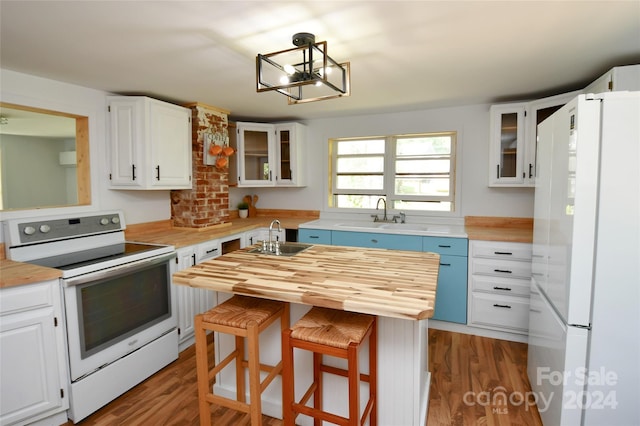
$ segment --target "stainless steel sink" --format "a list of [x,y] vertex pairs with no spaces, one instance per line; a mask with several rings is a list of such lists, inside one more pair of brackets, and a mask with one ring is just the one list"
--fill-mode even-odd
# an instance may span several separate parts
[[299,243],[289,242],[279,243],[279,255],[274,252],[267,251],[263,251],[261,246],[252,249],[248,251],[248,253],[261,254],[271,255],[276,256],[293,256],[313,246],[312,244]]

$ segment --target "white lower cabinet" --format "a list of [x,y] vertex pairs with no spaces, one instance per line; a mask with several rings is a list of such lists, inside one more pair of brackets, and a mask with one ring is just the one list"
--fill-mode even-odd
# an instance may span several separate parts
[[515,333],[528,334],[529,299],[529,290],[531,274],[531,244],[488,241],[469,240],[469,288],[468,325]]
[[22,425],[40,422],[51,424],[60,424],[66,422],[66,411],[69,405],[66,378],[68,374],[60,288],[58,279],[39,283],[6,288],[0,291],[0,425]]
[[[178,316],[179,349],[182,350],[192,345],[194,341],[194,319],[195,315],[206,311],[217,305],[217,293],[210,290],[194,288],[183,285],[174,285],[174,293],[177,302]],[[213,240],[201,244],[185,247],[177,250],[177,256],[173,273],[185,269],[212,258],[219,256],[221,250],[219,240]]]

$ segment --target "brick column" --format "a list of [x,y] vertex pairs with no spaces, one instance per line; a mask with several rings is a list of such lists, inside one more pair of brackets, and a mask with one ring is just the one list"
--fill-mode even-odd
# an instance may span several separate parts
[[[230,221],[229,219],[228,167],[223,170],[219,170],[213,165],[205,165],[203,156],[204,144],[204,133],[221,133],[228,136],[228,112],[215,107],[199,103],[185,105],[192,110],[192,190],[171,190],[171,199],[172,218],[174,227],[202,228]],[[231,156],[229,161],[235,161],[235,157]]]

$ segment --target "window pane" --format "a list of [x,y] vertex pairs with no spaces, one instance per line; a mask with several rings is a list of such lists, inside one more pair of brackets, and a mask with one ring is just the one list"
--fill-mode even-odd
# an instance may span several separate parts
[[336,177],[336,188],[339,190],[349,189],[370,190],[379,190],[383,188],[383,175],[367,175],[363,176],[359,175],[341,175]]
[[447,154],[447,155],[451,153],[451,136],[436,136],[432,137],[401,138],[396,141],[396,155],[401,156],[408,155],[413,156],[422,155]]
[[378,139],[376,140],[345,140],[337,142],[337,155],[341,156],[342,155],[371,154],[383,154],[385,150],[385,139]]
[[[385,198],[378,195],[373,196],[367,195],[358,195],[351,194],[347,195],[336,195],[335,200],[336,204],[335,207],[348,208],[368,208],[375,209],[379,198]],[[382,209],[382,202],[381,207]]]
[[435,196],[440,196],[445,197],[449,195],[449,177],[438,178],[404,177],[395,179],[395,193],[398,195],[412,195]]
[[400,210],[411,210],[434,211],[451,211],[451,202],[432,202],[410,201],[406,201],[400,200],[393,203],[393,208]]
[[449,173],[450,169],[450,160],[446,159],[440,159],[438,160],[400,160],[396,161],[396,173],[406,174],[407,173],[425,173],[429,174],[436,173]]
[[384,169],[384,157],[374,156],[376,157],[346,157],[338,158],[336,166],[338,173],[382,173]]

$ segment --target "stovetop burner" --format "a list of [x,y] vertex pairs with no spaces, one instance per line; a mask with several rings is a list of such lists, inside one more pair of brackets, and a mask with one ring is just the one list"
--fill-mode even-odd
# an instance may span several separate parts
[[72,252],[54,256],[31,260],[29,263],[64,270],[72,270],[90,265],[118,259],[135,254],[139,254],[150,251],[157,250],[159,246],[141,243],[125,242],[76,252]]

